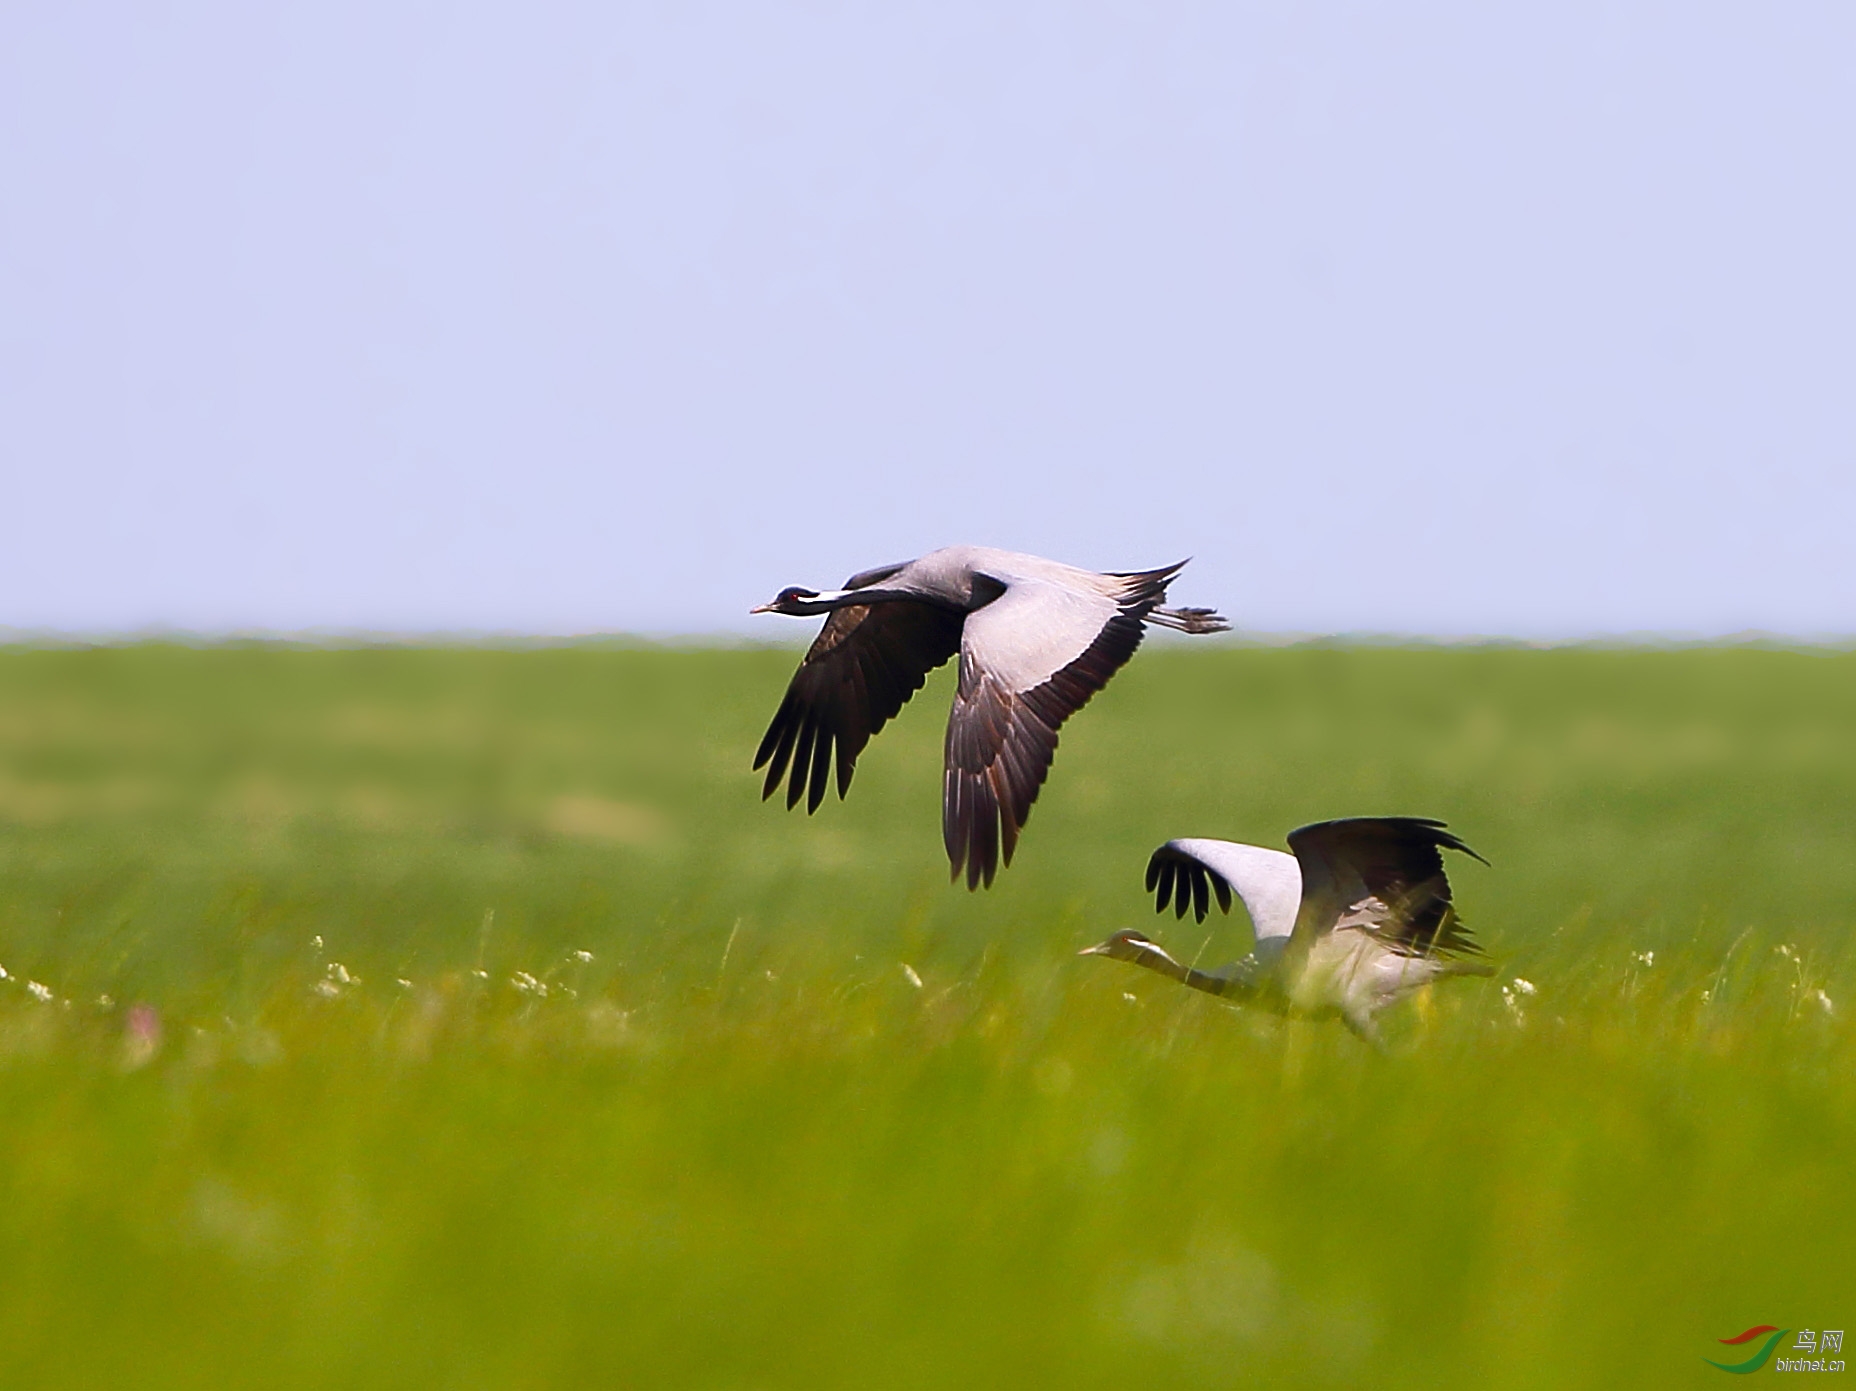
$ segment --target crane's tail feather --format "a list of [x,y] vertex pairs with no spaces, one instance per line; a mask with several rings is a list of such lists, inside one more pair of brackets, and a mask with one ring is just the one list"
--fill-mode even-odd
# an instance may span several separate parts
[[1229,631],[1229,621],[1212,609],[1192,607],[1156,607],[1144,615],[1146,621],[1159,626],[1190,634],[1205,634]]
[[1150,571],[1130,572],[1110,572],[1108,578],[1121,582],[1118,599],[1124,611],[1155,625],[1191,634],[1203,634],[1227,631],[1230,625],[1221,615],[1208,608],[1164,606],[1168,587],[1188,562],[1183,560],[1174,564]]

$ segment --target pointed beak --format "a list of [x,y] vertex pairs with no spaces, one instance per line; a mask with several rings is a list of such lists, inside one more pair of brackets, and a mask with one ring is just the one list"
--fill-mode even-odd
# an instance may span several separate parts
[[1105,954],[1108,944],[1102,943],[1096,945],[1084,948],[1078,951],[1077,955],[1092,955]]
[[749,610],[750,615],[755,615],[774,611],[775,606],[770,603],[754,607]]

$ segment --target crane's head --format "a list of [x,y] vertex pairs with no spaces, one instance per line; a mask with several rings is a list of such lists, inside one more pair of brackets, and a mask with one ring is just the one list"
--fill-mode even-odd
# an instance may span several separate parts
[[825,607],[814,603],[820,596],[818,591],[796,586],[790,586],[780,591],[771,602],[751,609],[750,614],[778,613],[794,616],[810,616],[827,611]]
[[1079,955],[1099,955],[1119,960],[1138,962],[1151,961],[1156,958],[1171,963],[1173,959],[1159,945],[1138,931],[1130,929],[1117,932],[1101,943],[1081,950]]

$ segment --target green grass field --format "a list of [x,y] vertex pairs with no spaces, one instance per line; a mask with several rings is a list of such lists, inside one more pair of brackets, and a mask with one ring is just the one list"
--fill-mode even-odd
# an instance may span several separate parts
[[[763,802],[747,761],[796,658],[771,650],[178,647],[0,650],[0,1384],[154,1387],[1676,1386],[1718,1384],[1719,1339],[1753,1325],[1856,1326],[1856,655],[1759,650],[1191,648],[1154,644],[1071,724],[1014,866],[980,895],[948,886],[937,808],[947,671],[867,750],[850,797],[809,818]],[[1452,861],[1459,906],[1501,974],[1446,984],[1388,1016],[1389,1054],[1374,1054],[1339,1027],[1250,1014],[1077,949],[1132,924],[1209,963],[1247,949],[1240,922],[1155,920],[1140,881],[1149,849],[1182,833],[1274,842],[1301,822],[1378,811],[1442,816],[1494,864]]]

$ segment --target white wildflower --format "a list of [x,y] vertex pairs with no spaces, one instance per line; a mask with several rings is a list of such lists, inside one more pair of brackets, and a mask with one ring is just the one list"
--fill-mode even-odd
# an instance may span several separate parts
[[1128,1003],[1138,1003],[1138,998],[1134,993],[1124,991],[1121,998]]
[[488,975],[487,970],[480,968],[473,968],[470,974],[479,979],[488,980]]
[[330,962],[327,967],[327,977],[339,985],[347,985],[356,982],[345,965],[339,962]]
[[1786,958],[1794,961],[1798,959],[1795,947],[1788,944],[1782,944],[1774,948],[1775,952]]
[[583,949],[574,951],[571,955],[572,959],[582,964],[590,964],[594,959],[593,954],[589,951]]
[[341,993],[341,986],[329,979],[324,979],[316,982],[313,988],[314,992],[324,998],[337,998]]
[[1537,987],[1531,982],[1523,978],[1515,977],[1512,982],[1514,990],[1521,995],[1530,996],[1536,993]]
[[1833,1003],[1828,995],[1821,987],[1809,993],[1806,998],[1818,1004],[1825,1014],[1835,1013]]
[[1712,998],[1712,989],[1704,989],[1701,993],[1701,1000],[1705,1003],[1710,1002]]
[[909,984],[918,990],[923,988],[923,981],[914,968],[909,963],[903,962],[901,966],[902,974]]
[[97,1005],[101,1008],[107,1010],[113,1008],[115,1003],[113,997],[106,993],[100,995],[97,1000]]
[[518,970],[510,979],[511,986],[519,992],[544,998],[548,993],[548,986],[529,973]]
[[54,997],[54,993],[50,988],[35,980],[28,980],[26,987],[29,993],[35,998],[42,1002],[50,1002]]
[[3,966],[0,966],[0,980],[10,979],[9,974]]
[[1655,957],[1653,949],[1640,952],[1632,952],[1632,958],[1647,967],[1653,966]]
[[324,950],[324,938],[320,935],[316,935],[312,937],[312,950],[318,953]]
[[405,978],[396,978],[396,984],[403,989],[411,990],[414,986],[414,982],[409,979]]

